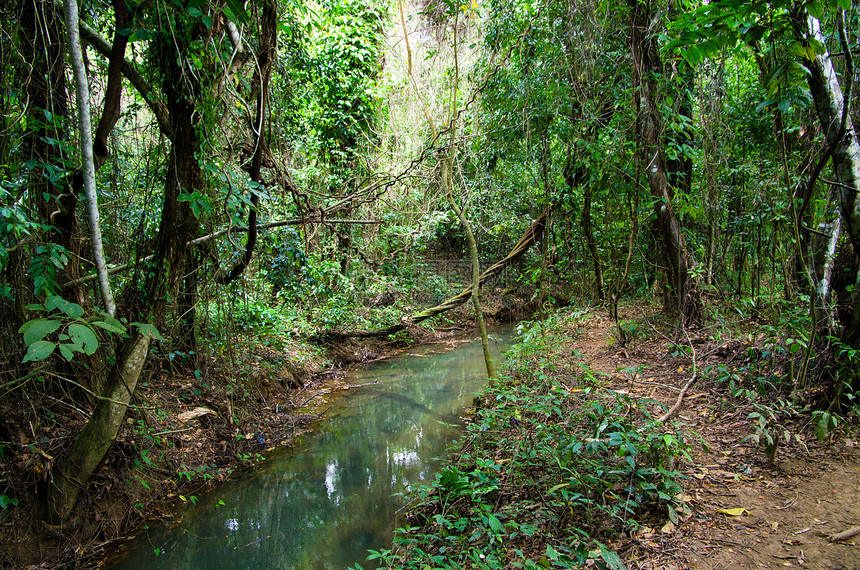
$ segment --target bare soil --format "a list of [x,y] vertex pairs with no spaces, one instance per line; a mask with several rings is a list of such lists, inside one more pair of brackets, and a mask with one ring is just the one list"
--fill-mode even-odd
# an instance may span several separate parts
[[[860,566],[860,535],[841,542],[831,542],[830,536],[860,524],[860,442],[843,432],[824,444],[815,439],[808,415],[786,428],[801,441],[779,447],[774,465],[752,441],[744,439],[756,430],[748,415],[754,409],[702,372],[710,362],[742,362],[756,341],[751,338],[714,341],[707,331],[700,330],[677,342],[695,349],[697,378],[688,391],[676,418],[689,432],[693,463],[683,465],[686,511],[677,525],[657,520],[653,527],[642,526],[635,536],[612,545],[630,561],[628,568],[655,569],[813,568],[857,570]],[[653,321],[654,309],[630,305],[620,315],[639,330],[637,335],[622,348],[614,334],[614,324],[604,313],[592,312],[570,343],[590,368],[605,375],[610,389],[629,391],[631,396],[652,398],[668,407],[675,403],[679,392],[694,372],[689,355],[680,354],[661,324]]]

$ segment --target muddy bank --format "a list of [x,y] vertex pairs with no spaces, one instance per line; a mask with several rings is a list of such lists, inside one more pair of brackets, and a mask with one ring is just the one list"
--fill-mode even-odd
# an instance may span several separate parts
[[[276,447],[286,446],[307,430],[326,412],[329,393],[350,387],[344,379],[351,366],[390,356],[418,343],[446,342],[474,332],[474,319],[469,306],[451,312],[435,328],[415,327],[394,338],[361,342],[350,340],[322,347],[287,340],[277,347],[237,341],[232,354],[208,355],[192,369],[167,353],[154,355],[121,430],[106,459],[87,486],[77,507],[78,519],[72,529],[61,532],[41,525],[37,516],[37,499],[46,490],[52,466],[80,431],[88,416],[86,410],[62,406],[53,407],[54,422],[36,426],[25,409],[9,400],[0,403],[0,412],[7,418],[5,425],[15,427],[1,436],[0,481],[6,490],[0,493],[16,499],[18,503],[0,511],[0,567],[78,567],[96,563],[115,543],[128,539],[153,519],[170,520],[181,506],[240,471],[254,465]],[[488,298],[488,315],[495,323],[526,312],[523,299],[507,300],[498,295]]]

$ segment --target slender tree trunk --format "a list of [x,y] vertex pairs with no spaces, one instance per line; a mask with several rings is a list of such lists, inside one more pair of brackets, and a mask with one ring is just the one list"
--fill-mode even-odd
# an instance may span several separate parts
[[[161,39],[159,60],[164,76],[164,91],[168,106],[172,139],[161,219],[155,245],[155,258],[145,286],[145,295],[136,317],[141,321],[160,323],[168,308],[168,299],[175,299],[185,274],[187,247],[198,228],[189,204],[178,200],[180,193],[202,187],[203,176],[197,157],[200,147],[195,123],[200,117],[194,103],[198,94],[197,85],[192,78],[196,76],[184,69],[184,46],[176,43],[176,37]],[[103,392],[83,430],[73,443],[68,454],[61,459],[53,471],[46,502],[45,518],[55,524],[65,525],[73,521],[74,507],[86,484],[108,451],[121,425],[147,358],[151,337],[145,329],[137,329],[117,353],[117,360],[108,377]]]
[[480,300],[480,265],[476,241],[470,224],[463,211],[457,204],[452,192],[452,173],[454,145],[452,140],[450,156],[443,164],[442,173],[443,186],[450,205],[455,212],[466,235],[469,247],[472,271],[472,279],[471,296],[481,339],[487,374],[488,378],[495,378],[496,374],[489,348],[488,336]]
[[598,300],[604,301],[604,279],[596,240],[594,236],[591,217],[592,203],[592,186],[589,182],[584,189],[584,198],[581,222],[583,233],[586,239],[586,243],[592,262],[594,270],[596,291]]
[[486,328],[480,300],[481,277],[480,264],[476,242],[472,228],[462,209],[457,204],[453,194],[453,171],[456,148],[456,104],[459,85],[458,38],[457,34],[458,24],[457,18],[455,18],[453,39],[455,76],[452,92],[452,110],[451,135],[448,158],[442,162],[442,185],[451,207],[456,214],[467,237],[469,247],[472,269],[472,300],[479,329],[487,374],[490,379],[495,378],[496,374],[489,348],[488,334]]
[[116,308],[109,281],[103,247],[95,177],[95,169],[90,116],[89,91],[79,34],[79,22],[77,0],[65,0],[65,18],[70,57],[77,90],[76,96],[80,131],[80,144],[82,159],[83,183],[87,200],[87,208],[91,243],[100,289],[106,312],[111,316],[115,316]]
[[835,204],[826,221],[819,224],[817,237],[813,241],[814,247],[808,258],[813,262],[812,274],[816,277],[815,300],[815,317],[817,322],[816,329],[827,334],[837,334],[837,325],[835,312],[830,299],[832,278],[838,243],[841,232],[841,222],[838,210]]

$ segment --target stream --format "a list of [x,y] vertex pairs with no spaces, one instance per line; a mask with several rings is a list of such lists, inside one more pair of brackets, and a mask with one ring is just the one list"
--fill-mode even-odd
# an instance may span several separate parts
[[[389,547],[403,502],[402,492],[412,485],[431,481],[448,444],[460,433],[460,415],[486,383],[481,341],[473,341],[449,351],[444,345],[426,345],[410,349],[408,353],[365,366],[349,376],[348,383],[365,385],[332,398],[332,406],[314,431],[298,439],[293,447],[274,451],[263,464],[203,496],[181,516],[182,522],[169,528],[151,528],[125,548],[127,554],[113,569],[148,569],[154,567],[212,570],[222,568],[342,569],[357,563],[368,569],[376,565],[365,561],[369,550]],[[498,359],[512,337],[512,327],[491,334],[493,357]]]

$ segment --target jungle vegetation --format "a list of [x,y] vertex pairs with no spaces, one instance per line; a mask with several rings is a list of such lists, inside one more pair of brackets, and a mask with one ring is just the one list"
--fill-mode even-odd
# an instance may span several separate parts
[[[218,365],[231,338],[268,328],[294,339],[330,339],[387,329],[465,290],[481,316],[480,272],[508,256],[537,313],[561,303],[602,303],[613,316],[624,299],[656,295],[681,332],[735,313],[751,320],[797,362],[785,390],[829,413],[843,409],[858,390],[860,199],[860,148],[854,128],[860,8],[849,0],[683,0],[521,0],[382,2],[366,0],[133,0],[15,0],[0,7],[0,402],[13,413],[0,415],[0,457],[18,454],[18,426],[29,426],[34,444],[53,425],[72,421],[81,426],[74,437],[52,446],[51,460],[24,487],[0,471],[0,517],[25,504],[55,532],[76,524],[78,500],[121,429],[143,372],[156,360],[182,361],[203,383],[209,367]],[[469,279],[447,285],[426,263],[435,258],[470,259]]]

